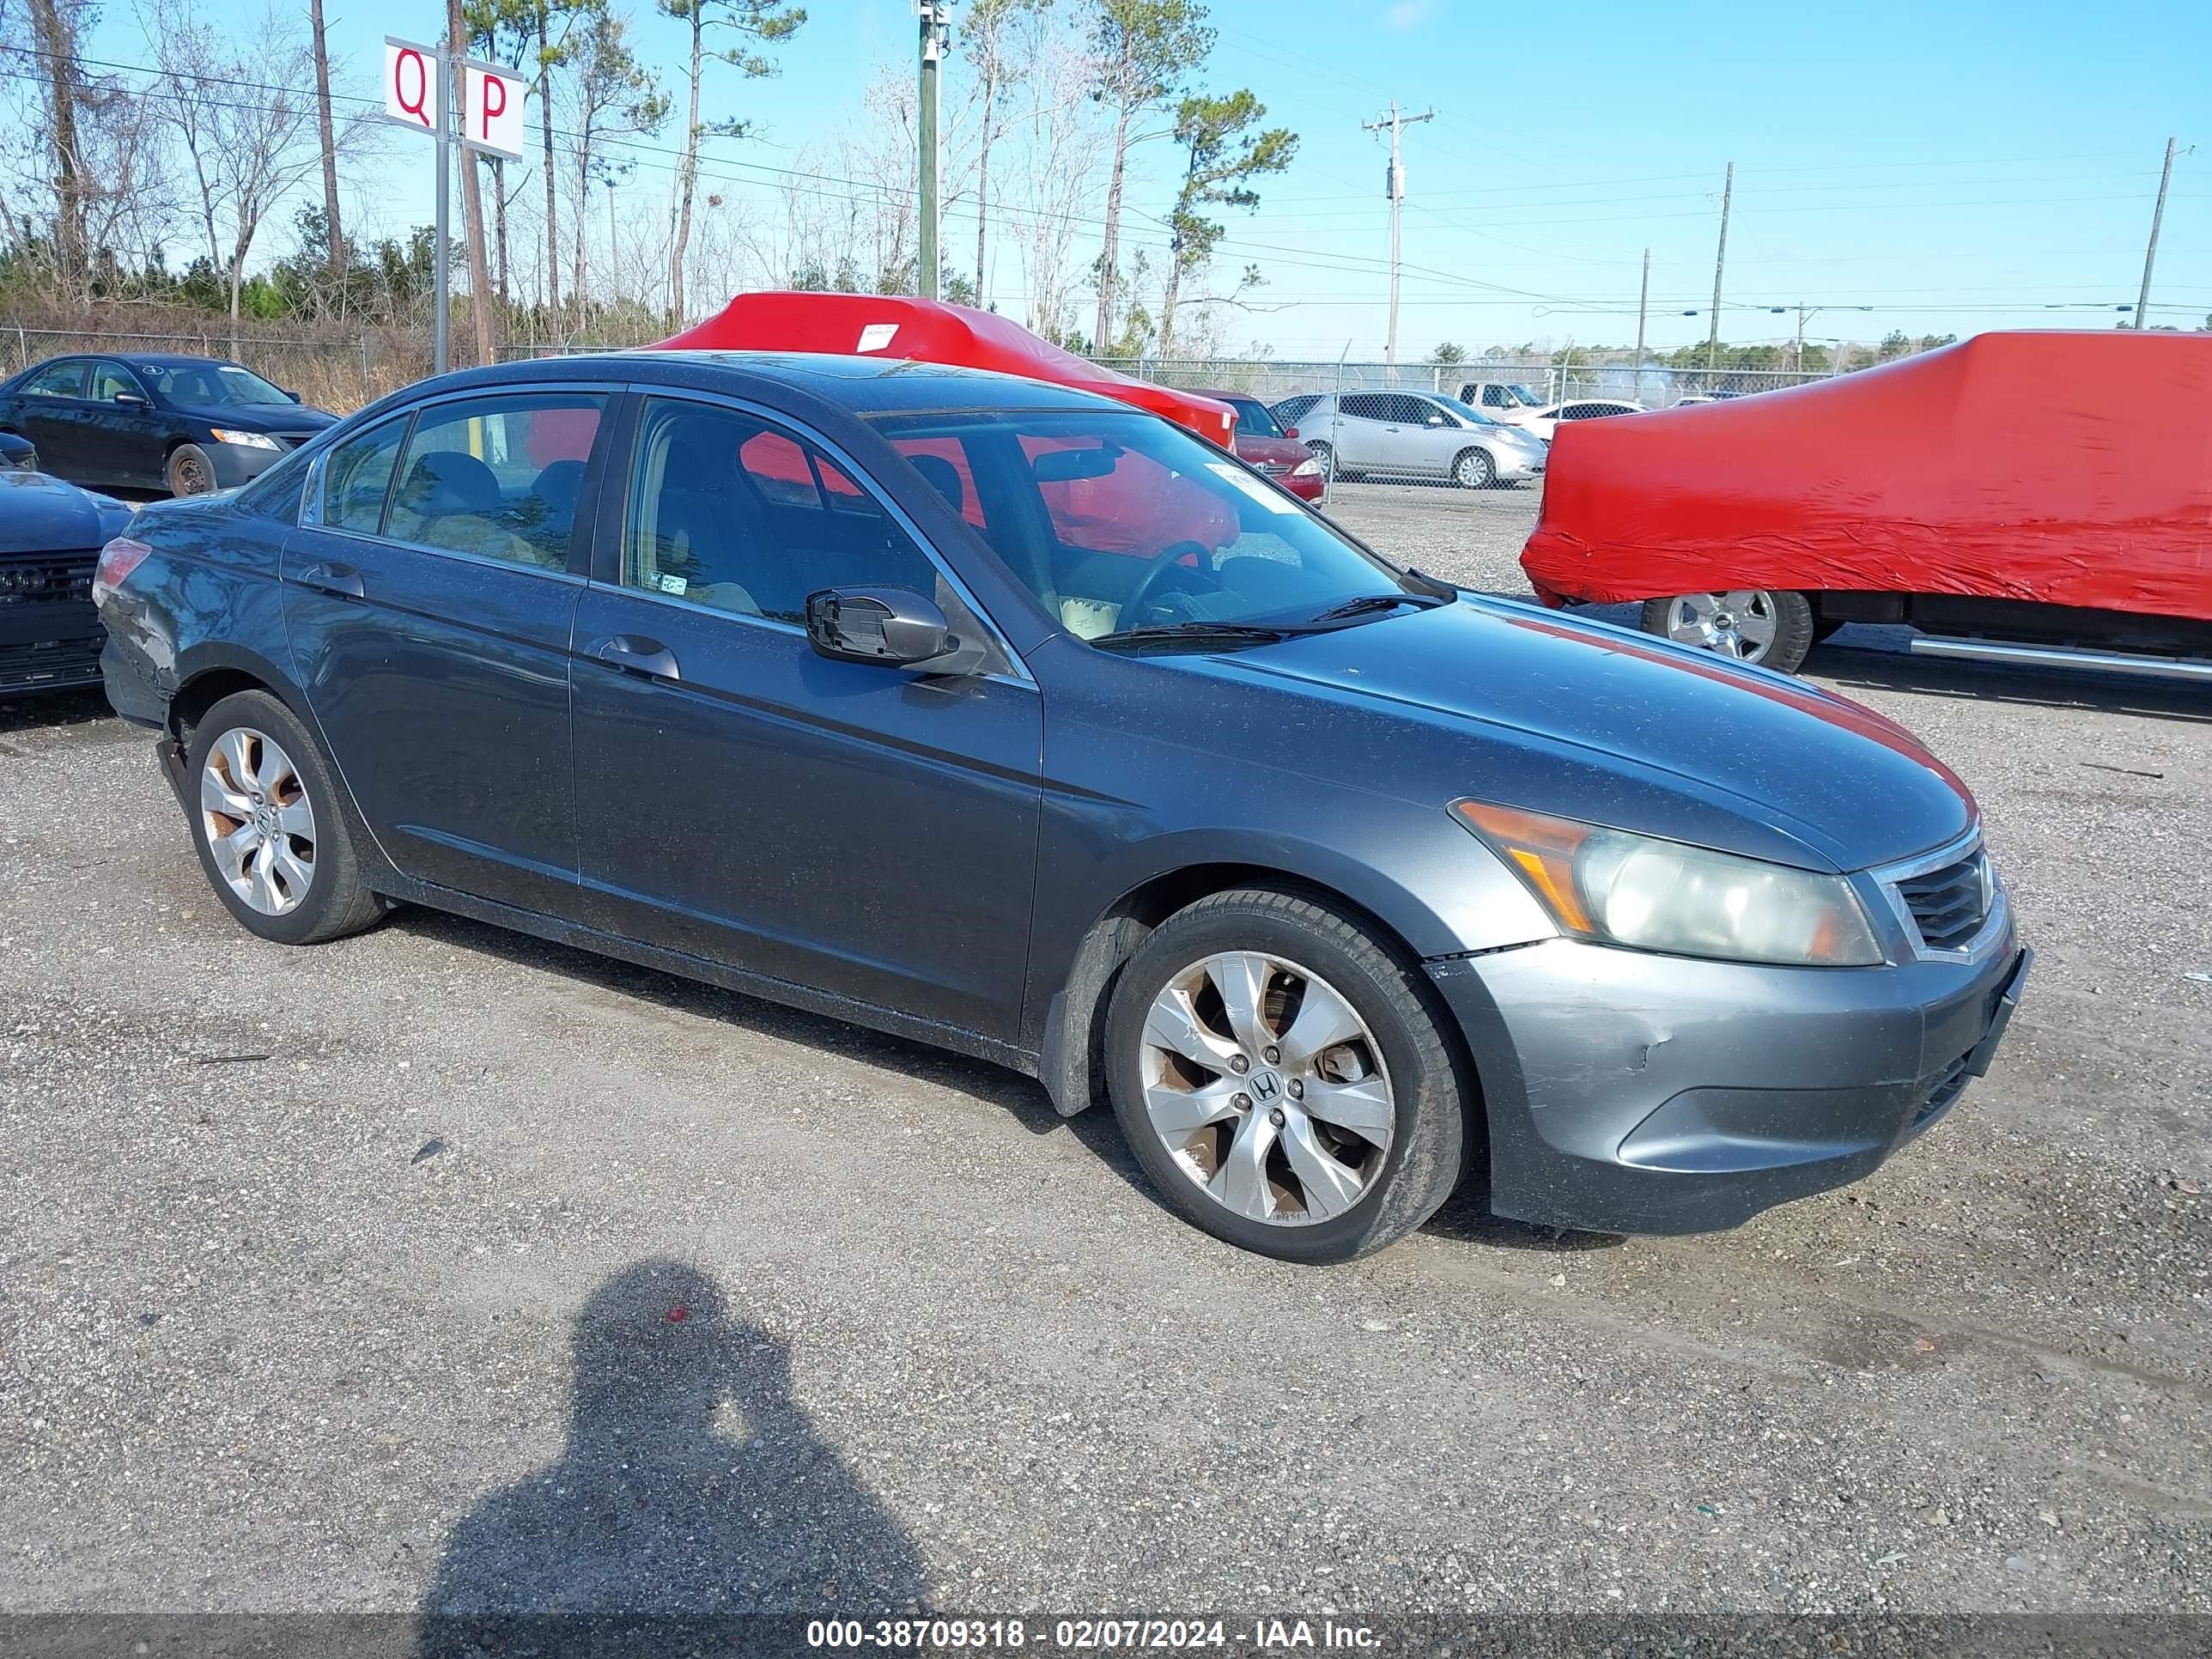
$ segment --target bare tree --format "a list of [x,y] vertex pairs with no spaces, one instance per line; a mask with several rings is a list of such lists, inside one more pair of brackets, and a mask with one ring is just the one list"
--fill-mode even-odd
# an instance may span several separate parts
[[971,0],[957,42],[965,52],[975,78],[978,108],[975,136],[976,215],[975,287],[978,306],[988,306],[989,289],[987,262],[990,157],[994,146],[1011,125],[1007,111],[1009,82],[1019,83],[1034,72],[1036,32],[1015,27],[1024,17],[1033,19],[1049,7],[1053,0]]
[[[742,137],[750,124],[740,119],[725,118],[702,126],[700,109],[704,66],[709,60],[726,64],[747,80],[774,75],[777,66],[759,50],[787,41],[806,21],[806,11],[783,0],[656,0],[661,13],[689,24],[689,107],[677,182],[677,214],[670,267],[670,296],[673,323],[680,328],[685,315],[684,259],[690,239],[699,146],[703,135]],[[712,28],[737,37],[738,45],[712,52],[706,50],[706,33]]]
[[[611,149],[624,140],[657,132],[667,119],[669,100],[651,75],[639,63],[629,41],[627,21],[603,9],[590,15],[575,45],[570,101],[574,201],[573,293],[578,327],[582,326],[588,302],[588,242],[586,210],[594,179],[611,189],[634,169],[635,160]],[[615,251],[610,233],[611,266]]]
[[[147,21],[160,72],[156,88],[160,113],[185,152],[198,198],[198,214],[211,263],[227,279],[229,317],[238,320],[244,268],[256,237],[270,209],[320,165],[316,100],[294,90],[313,75],[313,49],[295,15],[272,6],[242,40],[199,21],[190,0],[154,0]],[[341,146],[355,135],[358,122],[350,122],[332,138]],[[241,86],[258,88],[252,96],[240,96]]]
[[46,94],[46,123],[52,155],[55,206],[53,245],[60,286],[65,294],[84,298],[89,295],[89,268],[84,209],[84,176],[78,131],[82,70],[78,58],[79,26],[90,21],[91,8],[84,0],[28,0],[31,50]]
[[1114,123],[1102,250],[1098,267],[1098,299],[1093,339],[1102,343],[1112,336],[1119,274],[1120,226],[1128,152],[1134,144],[1165,136],[1171,129],[1164,125],[1147,131],[1146,123],[1159,115],[1188,73],[1207,58],[1214,39],[1202,0],[1091,0],[1095,74],[1093,94],[1111,113]]
[[1030,328],[1041,335],[1064,343],[1073,332],[1073,313],[1082,277],[1074,249],[1073,226],[1087,210],[1095,210],[1105,141],[1101,108],[1090,96],[1094,67],[1081,46],[1033,20],[1026,26],[1035,38],[1024,50],[1031,69],[1020,83],[1025,101],[1011,132],[1016,156],[1008,172],[1012,177]]

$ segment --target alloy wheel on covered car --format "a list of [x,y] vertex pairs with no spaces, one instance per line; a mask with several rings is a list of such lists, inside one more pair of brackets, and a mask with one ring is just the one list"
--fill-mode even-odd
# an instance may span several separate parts
[[1687,593],[1647,601],[1642,620],[1644,630],[1741,661],[1792,672],[1802,665],[1815,638],[1815,623],[1810,604],[1803,594],[1790,590],[1747,589]]

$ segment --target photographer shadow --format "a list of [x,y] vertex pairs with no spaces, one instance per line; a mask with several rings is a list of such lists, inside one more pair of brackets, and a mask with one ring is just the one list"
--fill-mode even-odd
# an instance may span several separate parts
[[916,1545],[817,1431],[790,1392],[788,1351],[781,1340],[730,1314],[711,1278],[680,1262],[651,1259],[608,1279],[586,1301],[575,1321],[571,1429],[559,1462],[491,1496],[453,1529],[421,1611],[416,1652],[423,1659],[474,1659],[475,1655],[659,1656],[733,1632],[746,1614],[838,1610],[896,1611],[923,1603],[927,1571]]

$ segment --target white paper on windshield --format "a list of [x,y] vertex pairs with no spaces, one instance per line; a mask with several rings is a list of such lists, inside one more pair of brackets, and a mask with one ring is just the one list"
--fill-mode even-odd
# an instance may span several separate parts
[[864,325],[855,350],[860,354],[884,349],[890,343],[899,326],[896,323],[876,323]]
[[1301,510],[1295,502],[1270,489],[1258,480],[1236,466],[1224,463],[1206,463],[1208,470],[1273,513],[1287,515],[1297,514]]

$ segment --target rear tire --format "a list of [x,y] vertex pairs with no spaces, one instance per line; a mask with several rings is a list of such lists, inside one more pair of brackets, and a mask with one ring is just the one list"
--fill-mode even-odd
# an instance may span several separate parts
[[1120,973],[1107,1018],[1108,1087],[1126,1139],[1164,1205],[1188,1221],[1238,1248],[1291,1261],[1338,1262],[1381,1249],[1417,1228],[1445,1202],[1467,1169],[1469,1109],[1451,1046],[1420,976],[1358,925],[1319,902],[1281,891],[1243,890],[1209,896],[1168,919],[1147,937]]
[[182,497],[210,493],[216,489],[215,470],[208,453],[198,444],[186,443],[180,445],[170,453],[165,469],[165,479],[173,495]]
[[1484,489],[1492,487],[1497,481],[1497,471],[1493,458],[1486,451],[1480,448],[1470,448],[1458,456],[1453,465],[1452,477],[1459,487],[1468,489]]
[[338,790],[313,736],[280,700],[264,690],[234,693],[214,704],[192,731],[185,772],[187,811],[202,867],[217,896],[241,926],[261,939],[295,946],[319,943],[363,930],[382,917],[386,903],[365,885]]

